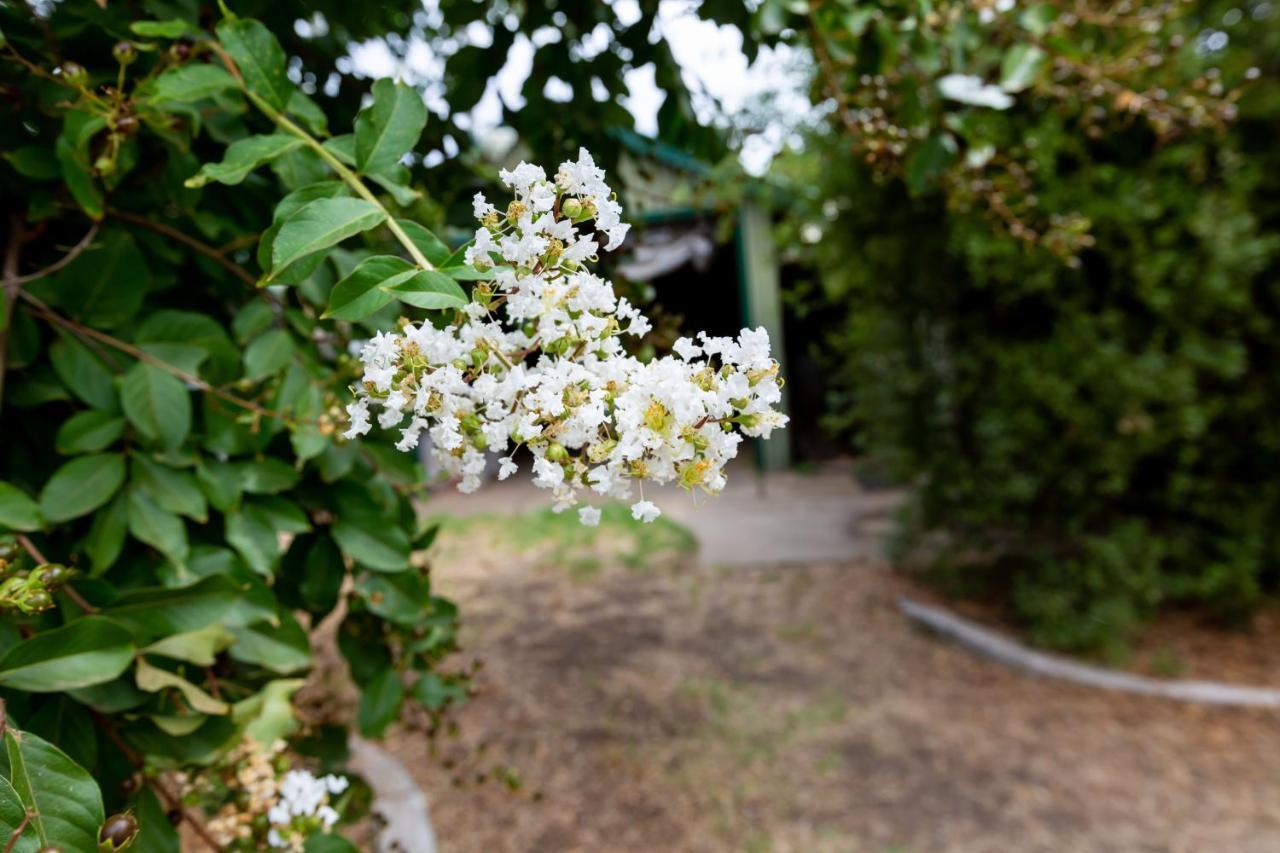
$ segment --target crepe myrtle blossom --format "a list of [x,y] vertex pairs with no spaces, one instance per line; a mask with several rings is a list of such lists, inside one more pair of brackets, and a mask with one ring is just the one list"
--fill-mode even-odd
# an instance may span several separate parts
[[[468,493],[479,487],[489,452],[502,454],[497,477],[504,480],[518,469],[513,454],[522,445],[531,452],[534,484],[551,492],[558,512],[589,498],[633,499],[633,489],[646,481],[716,494],[725,486],[724,465],[736,455],[743,436],[766,438],[789,420],[777,410],[782,384],[765,329],[743,329],[736,338],[699,334],[676,341],[673,355],[642,362],[625,352],[624,337],[643,337],[651,328],[646,316],[588,268],[601,250],[619,247],[629,228],[600,168],[585,149],[548,179],[543,168],[524,163],[499,175],[514,197],[502,211],[478,193],[472,209],[480,224],[465,257],[478,276],[469,302],[448,326],[402,321],[398,331],[379,333],[362,347],[363,376],[349,407],[349,439],[369,432],[375,414],[379,427],[400,429],[399,449],[410,452],[428,433],[434,459]],[[641,494],[631,513],[647,523],[661,511]],[[579,520],[590,527],[600,523],[599,509],[589,506],[578,509]]]
[[947,99],[968,105],[991,108],[997,110],[1006,110],[1014,104],[1014,98],[997,85],[984,83],[981,78],[973,75],[949,74],[939,79],[937,84],[940,92]]
[[277,801],[266,814],[269,824],[268,843],[272,848],[301,850],[307,837],[313,833],[328,832],[340,817],[329,803],[329,798],[345,791],[349,784],[347,779],[333,775],[318,777],[305,770],[291,770],[280,780]]

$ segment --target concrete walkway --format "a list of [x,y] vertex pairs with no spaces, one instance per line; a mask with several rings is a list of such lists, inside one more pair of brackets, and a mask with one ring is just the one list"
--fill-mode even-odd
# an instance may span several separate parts
[[[883,537],[889,531],[900,492],[863,489],[854,478],[848,464],[832,463],[806,473],[788,471],[760,475],[744,460],[730,470],[726,489],[716,498],[690,494],[676,486],[645,489],[645,496],[656,503],[668,518],[690,529],[700,544],[699,559],[706,565],[760,565],[841,560],[875,559],[881,556]],[[522,477],[502,482],[489,482],[473,495],[462,495],[450,486],[441,486],[428,503],[428,510],[462,516],[481,514],[516,514],[549,506],[549,494]]]

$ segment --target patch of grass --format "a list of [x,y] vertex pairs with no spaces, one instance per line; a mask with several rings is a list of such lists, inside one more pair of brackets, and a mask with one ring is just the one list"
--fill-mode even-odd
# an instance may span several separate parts
[[664,517],[648,524],[633,519],[626,504],[603,504],[600,524],[595,528],[582,525],[573,510],[555,514],[550,508],[514,515],[491,513],[468,516],[437,516],[429,520],[441,523],[441,535],[456,540],[482,536],[489,547],[498,547],[533,556],[539,564],[563,568],[576,580],[586,580],[596,575],[608,564],[615,563],[631,569],[650,570],[668,567],[679,563],[697,549],[697,541],[688,529]]

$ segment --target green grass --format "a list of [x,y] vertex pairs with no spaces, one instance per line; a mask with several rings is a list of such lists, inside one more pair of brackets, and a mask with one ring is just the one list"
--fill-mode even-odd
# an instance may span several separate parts
[[577,580],[589,579],[597,574],[608,564],[615,563],[631,569],[650,570],[673,566],[697,550],[697,541],[688,529],[664,517],[648,524],[633,520],[626,504],[603,504],[600,524],[595,528],[583,526],[573,510],[557,514],[549,508],[513,515],[490,513],[467,516],[435,516],[428,520],[441,522],[441,536],[456,540],[483,536],[489,546],[535,555],[539,563],[559,566]]

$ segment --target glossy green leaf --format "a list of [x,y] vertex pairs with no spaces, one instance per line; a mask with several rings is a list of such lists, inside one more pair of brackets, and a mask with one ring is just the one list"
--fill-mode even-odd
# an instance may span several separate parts
[[126,592],[102,611],[103,615],[130,629],[139,637],[148,639],[193,632],[218,622],[237,602],[242,592],[238,584],[226,575],[212,575],[185,587],[147,587]]
[[195,477],[191,472],[172,468],[139,454],[133,456],[131,470],[133,485],[141,490],[159,506],[170,512],[185,516],[202,524],[208,517],[206,498],[198,485]]
[[306,669],[311,665],[310,645],[306,632],[290,613],[281,613],[279,626],[261,623],[233,630],[237,641],[228,649],[228,654],[235,660],[260,666],[278,674],[289,674]]
[[253,380],[261,380],[278,372],[291,361],[294,351],[293,340],[289,333],[282,329],[273,329],[257,337],[246,349],[243,358],[246,378]]
[[359,702],[357,712],[358,727],[362,735],[374,738],[381,737],[388,726],[398,718],[404,695],[404,689],[398,672],[392,668],[387,668],[363,687]]
[[384,285],[383,289],[392,294],[402,302],[423,309],[439,309],[460,308],[466,305],[469,300],[466,294],[452,278],[436,270],[419,270],[409,277],[390,286]]
[[120,493],[115,499],[95,514],[91,528],[85,540],[85,548],[90,560],[90,576],[100,575],[112,566],[120,555],[127,535],[128,519],[128,501],[125,493]]
[[180,517],[157,504],[140,488],[135,487],[130,490],[128,498],[128,528],[131,535],[136,539],[155,548],[170,561],[180,566],[185,564],[189,551],[189,546],[186,528]]
[[36,735],[9,727],[3,734],[9,767],[9,781],[30,815],[41,845],[69,851],[94,851],[98,849],[98,831],[105,818],[102,796],[97,784],[85,769],[76,764],[61,750]]
[[282,111],[287,109],[293,86],[288,79],[286,54],[273,34],[259,21],[248,19],[223,20],[216,28],[216,34],[235,62],[249,90],[260,97],[274,109]]
[[0,686],[32,692],[59,692],[109,681],[121,674],[131,663],[135,650],[132,637],[125,627],[107,618],[89,615],[58,628],[36,634],[13,648],[0,659]]
[[432,672],[426,672],[419,677],[412,687],[410,692],[412,697],[429,710],[439,710],[451,702],[455,703],[460,702],[466,697],[466,693],[460,686],[445,681],[439,674]]
[[185,102],[198,101],[238,87],[236,81],[225,69],[211,64],[192,64],[171,69],[160,75],[153,83],[151,91],[151,99],[158,102],[166,101]]
[[348,188],[343,182],[335,180],[323,180],[300,188],[289,193],[278,202],[273,213],[273,223],[277,224],[281,223],[302,207],[314,200],[348,195]]
[[205,164],[198,173],[186,181],[185,185],[190,188],[199,188],[213,181],[233,185],[241,183],[251,172],[303,144],[302,140],[292,135],[278,133],[249,137],[233,142],[225,151],[222,162]]
[[139,832],[134,842],[128,849],[130,853],[181,853],[181,841],[177,828],[173,826],[168,817],[168,813],[151,786],[143,786],[135,803],[135,813],[139,826]]
[[316,833],[307,837],[303,847],[303,853],[358,853],[358,848],[344,837],[335,833]]
[[43,526],[44,521],[37,503],[16,487],[0,480],[0,529],[6,528],[26,532],[38,530]]
[[268,682],[262,689],[252,696],[235,704],[232,710],[233,719],[244,726],[245,735],[260,744],[272,744],[287,737],[297,730],[298,722],[295,716],[292,697],[306,682],[304,678],[278,679]]
[[261,460],[241,462],[237,467],[241,489],[245,492],[252,494],[276,494],[293,488],[299,481],[300,475],[297,469],[282,460],[274,458],[267,458]]
[[126,416],[141,435],[168,448],[175,448],[182,444],[190,430],[192,413],[190,396],[183,382],[164,370],[147,363],[138,363],[126,373],[121,385],[121,401]]
[[123,434],[126,422],[122,416],[108,411],[96,410],[89,410],[77,413],[66,420],[59,428],[55,438],[55,448],[61,455],[72,455],[103,450],[115,443]]
[[314,135],[327,136],[328,132],[327,118],[321,107],[310,97],[300,90],[294,89],[290,94],[287,109],[295,117]]
[[332,529],[332,535],[344,552],[354,560],[369,568],[381,571],[398,572],[408,569],[410,546],[408,537],[403,530],[384,520],[378,521],[367,519],[339,519]]
[[132,318],[141,306],[150,286],[150,275],[144,255],[128,233],[114,227],[103,231],[90,246],[57,275],[54,288],[59,306],[76,318],[98,328],[112,328]]
[[36,146],[27,146],[0,153],[0,157],[10,164],[20,175],[37,180],[52,180],[60,176],[61,172],[55,152]]
[[336,284],[331,293],[329,305],[324,316],[349,321],[359,321],[394,301],[394,297],[382,289],[383,285],[398,283],[413,275],[417,268],[398,256],[381,255],[365,259],[351,273]]
[[417,222],[398,218],[397,223],[413,243],[434,266],[439,267],[450,257],[451,252],[448,246],[432,232]]
[[394,165],[415,146],[426,124],[427,112],[421,93],[415,88],[384,78],[375,82],[372,89],[373,97],[372,103],[358,114],[355,122],[356,158],[358,168],[365,173],[377,172]]
[[196,630],[167,636],[141,649],[144,654],[152,654],[193,663],[200,666],[211,666],[215,661],[216,655],[230,646],[235,640],[234,635],[221,624],[213,623]]
[[359,199],[338,197],[314,200],[305,205],[284,221],[274,240],[272,251],[272,269],[281,269],[303,257],[330,247],[352,236],[382,223],[386,216],[376,204]]
[[138,657],[135,674],[138,689],[148,692],[157,692],[172,688],[178,690],[193,710],[203,714],[214,715],[221,715],[229,713],[231,707],[224,702],[213,697],[201,688],[176,674],[151,664],[144,657]]
[[125,467],[122,455],[106,453],[79,457],[68,462],[59,468],[45,485],[40,496],[40,509],[47,520],[54,522],[66,521],[89,513],[106,503],[119,489],[125,478]]
[[[10,853],[37,853],[43,847],[36,828],[27,817],[27,810],[13,786],[6,777],[0,776],[0,841],[12,846]],[[13,836],[19,831],[19,827],[23,827],[19,836],[16,840]]]
[[67,337],[60,339],[51,345],[49,352],[50,359],[59,378],[72,394],[90,405],[100,409],[112,409],[117,404],[112,372],[102,360],[82,343],[74,338]]
[[82,110],[69,110],[65,117],[63,131],[55,141],[55,155],[60,167],[62,178],[75,201],[90,218],[96,221],[102,220],[104,213],[104,197],[93,172],[89,146],[92,136],[106,126],[105,118]]

